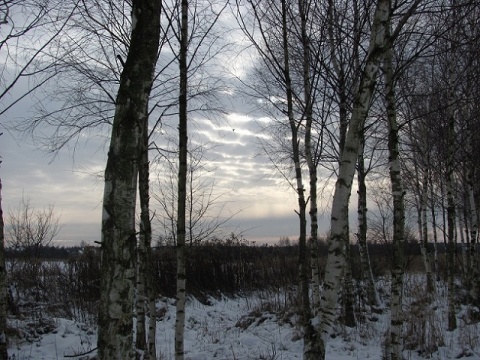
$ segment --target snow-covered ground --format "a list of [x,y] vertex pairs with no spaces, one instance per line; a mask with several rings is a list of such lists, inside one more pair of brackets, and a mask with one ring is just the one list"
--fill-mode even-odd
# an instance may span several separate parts
[[[296,317],[288,308],[279,313],[271,310],[278,307],[278,297],[274,300],[264,293],[257,293],[244,297],[209,299],[207,305],[191,298],[187,305],[185,340],[186,359],[195,360],[225,359],[240,360],[278,360],[301,359],[303,342]],[[442,345],[431,355],[420,355],[417,348],[410,350],[405,348],[404,355],[406,359],[480,359],[480,327],[478,323],[470,323],[466,320],[469,309],[459,307],[458,330],[449,333],[445,329],[445,304],[441,301],[434,306],[430,316],[422,316],[426,313],[408,315],[407,320],[411,322],[423,318],[417,325],[406,325],[405,332],[409,337],[408,343],[415,342],[427,344],[440,341]],[[51,324],[47,322],[43,328],[37,324],[37,332],[26,338],[11,342],[9,352],[11,359],[19,360],[28,359],[68,359],[75,355],[84,354],[73,358],[85,360],[94,358],[96,343],[96,330],[94,326],[63,319],[55,319]],[[374,314],[360,323],[354,330],[339,325],[336,331],[338,335],[328,342],[327,359],[381,359],[384,348],[383,343],[388,326],[389,312],[385,311],[381,314]],[[173,299],[163,299],[158,302],[158,313],[162,315],[158,322],[157,335],[158,359],[167,360],[173,359],[175,307]],[[410,284],[405,297],[410,298],[408,291],[415,291],[415,284]],[[414,304],[407,309],[414,310]]]

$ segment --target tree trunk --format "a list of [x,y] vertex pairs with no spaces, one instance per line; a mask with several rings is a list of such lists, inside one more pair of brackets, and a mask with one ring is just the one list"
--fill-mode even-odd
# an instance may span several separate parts
[[469,215],[471,224],[470,237],[470,242],[468,250],[470,262],[470,266],[469,273],[471,277],[471,296],[473,303],[477,303],[480,298],[480,282],[479,275],[476,252],[476,248],[478,233],[478,217],[476,208],[474,188],[474,175],[473,164],[471,163],[467,172],[467,187],[469,203]]
[[434,189],[433,182],[431,174],[429,178],[430,186],[431,201],[430,199],[431,206],[432,226],[433,229],[434,245],[433,264],[435,277],[436,281],[440,280],[439,268],[438,263],[438,239],[437,228],[436,215],[435,206]]
[[380,298],[376,289],[369,254],[367,239],[367,231],[368,227],[367,220],[367,191],[365,181],[366,176],[364,160],[364,136],[361,134],[360,146],[357,164],[358,199],[358,232],[357,237],[359,248],[362,273],[361,277],[363,284],[362,289],[366,289],[366,296],[369,305],[379,308],[383,307]]
[[103,206],[102,230],[101,297],[99,311],[98,355],[101,360],[117,360],[134,358],[133,347],[133,317],[134,301],[133,290],[135,286],[135,252],[136,244],[135,213],[139,155],[143,133],[146,129],[148,120],[148,102],[159,45],[160,25],[160,2],[156,0],[143,1],[137,0],[132,3],[132,29],[130,47],[121,77],[117,98],[110,145],[105,173],[105,184]]
[[[422,145],[418,143],[417,137],[414,133],[411,121],[408,125],[409,136],[414,148],[419,154],[419,161],[414,158],[413,165],[414,169],[415,203],[415,207],[417,211],[417,221],[419,237],[419,243],[426,276],[426,288],[427,294],[431,294],[434,290],[434,286],[432,274],[428,240],[428,224],[427,220],[428,200],[428,195],[430,172],[430,160],[429,149],[425,149]],[[419,170],[421,168],[423,174],[421,182]]]
[[429,168],[430,164],[427,160],[425,171],[423,179],[423,184],[421,194],[421,230],[422,239],[420,243],[421,245],[421,251],[425,269],[426,275],[426,290],[428,294],[432,294],[434,291],[434,284],[431,266],[431,257],[429,249],[428,234],[427,209],[428,211],[428,188]]
[[405,225],[404,192],[401,177],[401,168],[399,154],[399,141],[396,111],[395,84],[393,66],[393,56],[392,41],[390,37],[390,25],[387,29],[388,48],[385,53],[384,65],[387,114],[387,118],[389,133],[388,140],[391,188],[393,201],[393,251],[391,303],[390,341],[391,347],[390,360],[402,360],[402,330],[404,319],[402,307],[403,297],[403,292]]
[[148,360],[157,360],[156,343],[156,325],[157,321],[156,312],[156,300],[155,283],[154,285],[155,277],[155,268],[153,262],[152,249],[150,246],[147,250],[147,292],[149,297],[148,301],[149,305],[149,319],[148,344]]
[[345,257],[346,265],[345,270],[343,298],[344,312],[345,317],[344,322],[345,325],[351,328],[355,327],[356,324],[354,308],[354,298],[355,300],[354,287],[352,273],[352,262],[351,247],[349,241],[348,236],[345,249]]
[[317,358],[316,337],[316,333],[311,322],[312,318],[310,305],[309,290],[308,262],[306,240],[306,208],[305,191],[303,183],[300,156],[298,132],[300,122],[297,124],[294,117],[293,106],[293,93],[289,62],[289,49],[286,0],[282,0],[281,6],[282,12],[282,31],[284,74],[285,87],[287,102],[287,112],[291,133],[292,154],[295,170],[296,186],[296,190],[298,197],[298,204],[299,228],[300,232],[299,241],[299,267],[300,293],[302,304],[302,322],[304,330],[304,360],[313,360]]
[[328,246],[328,255],[325,273],[324,290],[321,299],[319,318],[322,353],[320,359],[324,359],[327,340],[335,323],[335,319],[339,288],[344,274],[345,264],[345,246],[348,235],[348,208],[357,157],[359,149],[360,135],[365,123],[375,87],[379,68],[379,62],[383,56],[384,36],[390,15],[390,0],[379,0],[376,8],[372,27],[371,38],[364,70],[363,69],[355,97],[353,110],[340,163],[333,201],[331,219],[331,234]]
[[8,360],[7,345],[7,338],[6,334],[7,320],[7,288],[6,277],[5,254],[4,222],[3,218],[2,195],[2,183],[0,178],[0,360]]
[[[469,229],[468,222],[466,214],[467,210],[465,206],[463,206],[463,215],[462,213],[458,215],[458,223],[460,238],[461,249],[462,263],[462,273],[463,277],[466,281],[466,286],[470,287],[471,285],[469,277],[468,270],[470,267],[470,263],[469,254],[468,250],[470,241],[469,238]],[[466,200],[464,196],[463,204],[466,204]]]
[[[346,82],[347,82],[344,66],[344,61],[340,61],[337,57],[336,48],[338,42],[334,33],[334,26],[337,20],[334,1],[330,0],[328,3],[327,17],[328,15],[328,29],[330,45],[331,61],[337,77],[337,88],[336,92],[338,97],[339,119],[339,151],[338,161],[340,166],[341,159],[345,146],[347,132],[349,120],[347,110],[348,98]],[[350,256],[349,249],[350,243],[349,236],[344,237],[345,247],[346,266],[344,275],[342,303],[344,322],[347,326],[354,326],[355,324],[352,296],[353,298],[353,287]],[[348,235],[349,231],[347,228],[346,232]],[[354,58],[355,62],[359,59]],[[347,223],[350,221],[347,217]]]
[[[149,359],[154,360],[156,352],[155,343],[156,325],[156,311],[152,312],[149,306],[151,300],[153,289],[153,274],[151,252],[151,245],[152,233],[150,217],[149,198],[149,162],[148,143],[149,139],[148,128],[144,128],[142,145],[140,152],[139,185],[140,209],[141,209],[140,220],[140,227],[138,253],[137,296],[137,325],[136,342],[137,358]],[[149,333],[146,332],[146,313],[148,307],[149,313]],[[154,328],[150,328],[153,324]],[[144,354],[143,357],[138,356]]]
[[309,212],[310,218],[310,256],[312,273],[313,291],[313,302],[312,307],[314,315],[317,313],[320,302],[320,279],[318,265],[318,217],[317,194],[317,166],[315,161],[311,135],[313,116],[313,97],[310,79],[310,46],[307,31],[307,24],[305,4],[304,0],[298,0],[301,25],[301,34],[303,53],[303,77],[305,110],[304,110],[306,122],[305,129],[305,155],[309,173],[310,195],[310,208]]
[[447,167],[447,223],[448,233],[447,237],[448,241],[447,246],[447,255],[448,299],[448,330],[452,331],[456,329],[455,299],[455,260],[456,246],[455,237],[456,215],[454,191],[453,157],[454,123],[454,117],[452,115],[449,121],[448,138],[449,145]]
[[[455,194],[455,180],[454,176],[455,166],[455,112],[454,108],[455,100],[455,59],[450,59],[449,72],[449,98],[447,139],[447,147],[446,181],[447,201],[447,237],[448,241],[447,248],[447,263],[448,303],[448,323],[447,327],[449,331],[455,330],[457,326],[456,322],[455,305],[455,263],[456,243],[455,239],[456,217]],[[452,57],[455,57],[455,46],[452,39]]]
[[148,205],[148,159],[146,165],[144,162],[144,155],[140,153],[139,182],[139,187],[140,207],[141,211],[140,218],[140,229],[137,253],[137,259],[136,298],[136,345],[137,359],[143,359],[147,348],[146,327],[146,259],[147,239],[146,228],[145,217],[149,222]]
[[188,41],[188,0],[181,0],[180,44],[179,63],[180,82],[179,97],[179,167],[178,190],[177,223],[177,243],[176,247],[177,255],[177,295],[176,312],[175,335],[175,360],[184,360],[184,338],[185,316],[186,286],[186,200],[187,174],[188,170],[187,161],[187,155],[188,151],[187,146],[188,141],[187,124],[187,93],[188,71],[187,63]]

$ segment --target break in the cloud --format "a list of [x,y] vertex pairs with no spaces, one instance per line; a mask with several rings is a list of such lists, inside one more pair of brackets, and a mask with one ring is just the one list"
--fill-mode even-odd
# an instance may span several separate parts
[[[249,239],[259,241],[274,240],[282,236],[297,237],[298,217],[294,211],[298,206],[295,193],[269,162],[258,145],[270,137],[262,129],[272,120],[260,111],[259,103],[236,95],[232,82],[238,77],[245,78],[255,60],[255,54],[251,48],[245,52],[220,54],[214,64],[229,64],[229,68],[224,71],[227,84],[215,97],[224,105],[228,114],[220,118],[194,117],[190,126],[191,138],[196,144],[206,144],[209,150],[206,159],[209,172],[202,175],[211,178],[228,212],[236,215],[228,225],[241,232]],[[90,242],[100,239],[101,204],[103,188],[102,176],[106,158],[105,144],[100,144],[101,134],[96,134],[100,139],[80,137],[75,148],[75,161],[69,151],[62,151],[53,161],[31,145],[15,141],[10,134],[5,134],[0,140],[3,163],[1,168],[4,206],[7,211],[17,206],[23,195],[30,197],[32,206],[41,207],[54,203],[64,225],[58,237],[62,244],[77,244],[83,240]],[[245,45],[245,37],[241,31],[232,29],[228,37],[241,48]],[[160,141],[163,134],[175,137],[176,125],[159,130]],[[28,118],[28,103],[11,116]],[[232,14],[227,13],[220,19],[229,27],[235,20]],[[155,182],[158,174],[153,173],[151,179]]]
[[[232,231],[241,232],[248,239],[258,243],[277,240],[281,236],[288,236],[294,240],[298,232],[297,199],[294,191],[268,161],[259,144],[269,138],[262,128],[272,120],[258,111],[252,111],[256,104],[246,104],[232,93],[227,95],[231,97],[232,111],[223,119],[196,118],[191,127],[192,137],[196,142],[208,144],[208,153],[205,161],[209,171],[201,175],[211,179],[215,184],[215,193],[220,194],[226,214],[237,214],[228,224]],[[96,140],[84,138],[78,140],[74,161],[71,153],[62,152],[53,160],[30,145],[16,141],[8,133],[1,138],[3,194],[5,210],[16,208],[23,195],[30,197],[33,206],[41,207],[53,204],[60,215],[63,226],[59,236],[60,244],[77,244],[81,241],[93,242],[100,239],[101,204],[103,188],[102,177],[106,156],[102,144],[92,143]],[[320,232],[326,233],[328,224],[323,215]],[[322,210],[326,210],[329,198],[328,190]],[[151,179],[154,183],[158,176],[153,172]],[[159,206],[154,200],[151,207]],[[154,192],[156,183],[152,188]]]
[[[1,169],[3,184],[3,199],[6,212],[17,207],[22,196],[29,196],[33,207],[41,207],[54,204],[63,225],[58,238],[60,244],[77,244],[83,241],[92,242],[100,238],[100,211],[103,187],[101,180],[106,155],[95,150],[95,145],[84,147],[78,146],[74,162],[69,153],[61,153],[53,160],[31,145],[16,141],[8,134],[1,139],[3,162]],[[228,212],[238,214],[229,224],[236,231],[243,232],[246,237],[258,242],[283,236],[293,236],[296,231],[296,216],[294,212],[296,201],[294,194],[284,183],[275,176],[273,169],[264,158],[258,155],[257,139],[266,135],[256,133],[256,124],[253,118],[240,115],[232,115],[236,128],[227,130],[230,125],[214,125],[205,121],[201,135],[216,145],[208,156],[212,159],[207,166],[215,169],[209,176],[213,177],[218,188],[216,192],[221,193]]]

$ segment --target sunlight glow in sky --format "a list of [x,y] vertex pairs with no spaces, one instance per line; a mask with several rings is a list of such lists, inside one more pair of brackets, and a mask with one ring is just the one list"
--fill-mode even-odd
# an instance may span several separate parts
[[[252,48],[245,51],[221,54],[216,60],[218,64],[229,64],[224,76],[229,84],[218,93],[225,102],[224,115],[220,119],[194,115],[189,126],[190,139],[197,144],[208,144],[208,153],[205,166],[210,170],[205,176],[214,181],[216,194],[222,194],[221,199],[228,213],[239,213],[226,225],[234,231],[241,233],[249,240],[258,242],[277,240],[282,236],[288,236],[292,239],[296,239],[298,232],[297,200],[295,192],[275,169],[264,154],[260,144],[271,137],[262,130],[273,120],[261,110],[261,100],[247,99],[237,94],[238,78],[245,78],[257,58]],[[0,149],[2,157],[1,176],[3,183],[3,203],[6,220],[9,212],[17,207],[23,196],[28,197],[33,207],[40,208],[53,204],[63,226],[58,238],[58,245],[77,245],[83,240],[90,243],[100,240],[101,207],[103,192],[103,173],[106,161],[106,150],[108,146],[108,133],[81,134],[73,148],[66,148],[53,158],[47,155],[32,144],[32,140],[17,133],[5,132],[0,141]],[[13,122],[32,117],[32,99],[25,99],[8,114],[8,121]],[[244,48],[248,43],[243,33],[237,29],[229,32],[229,39],[239,48]],[[176,126],[155,129],[159,140],[175,137]],[[225,12],[221,19],[222,26],[236,22],[232,14]],[[320,233],[327,231],[327,221],[321,219]],[[20,84],[15,91],[22,93],[28,84]],[[152,189],[158,175],[154,173],[151,177]],[[328,209],[328,195],[321,208]],[[152,199],[151,206],[154,212],[157,205]],[[160,175],[163,169],[156,169]]]

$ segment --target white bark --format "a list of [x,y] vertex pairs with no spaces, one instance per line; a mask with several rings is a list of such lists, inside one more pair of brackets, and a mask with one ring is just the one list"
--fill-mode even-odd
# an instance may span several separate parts
[[147,274],[147,287],[149,298],[149,314],[148,337],[148,360],[157,360],[156,347],[156,325],[157,321],[156,310],[156,294],[154,290],[154,270],[152,262],[151,248],[147,253],[147,258],[150,265],[150,270]]
[[313,302],[312,306],[313,314],[316,315],[320,304],[320,279],[318,265],[318,217],[317,194],[317,166],[314,158],[314,154],[312,142],[312,131],[313,111],[312,107],[313,97],[310,78],[311,74],[310,63],[310,47],[309,38],[307,32],[307,17],[305,6],[305,0],[298,0],[298,6],[300,15],[301,29],[301,36],[303,55],[302,63],[303,71],[304,102],[306,123],[305,128],[305,156],[309,172],[310,196],[310,240],[309,245],[312,275],[313,289]]
[[[149,138],[148,129],[145,128],[143,134],[143,141],[140,150],[139,188],[140,206],[140,223],[139,242],[137,256],[138,260],[137,273],[137,321],[136,344],[137,357],[142,354],[144,359],[156,360],[156,348],[155,344],[156,330],[156,320],[155,301],[153,289],[153,276],[151,249],[151,245],[152,233],[150,217],[149,194],[149,163],[148,142]],[[147,334],[146,326],[146,316],[147,308],[149,311],[149,330]],[[153,312],[150,307],[153,299]]]
[[431,264],[431,258],[430,254],[428,250],[428,224],[427,220],[428,200],[428,193],[429,163],[427,160],[425,173],[423,177],[423,184],[421,194],[421,234],[422,238],[420,242],[422,256],[424,264],[426,274],[426,278],[427,282],[426,287],[427,293],[429,294],[433,293],[434,289],[434,285]]
[[188,0],[181,0],[180,34],[179,70],[180,78],[179,101],[179,165],[177,219],[177,293],[175,335],[175,360],[184,360],[184,338],[185,316],[186,286],[186,205],[187,167],[187,144],[188,140],[187,131],[187,93],[188,71],[187,59],[188,45]]
[[137,251],[137,260],[136,293],[136,349],[137,353],[144,353],[147,348],[146,321],[146,299],[147,301],[146,292],[146,247],[144,239],[145,235],[142,235],[142,229],[140,232],[140,238]]
[[[455,39],[451,39],[452,55],[449,66],[449,77],[448,82],[449,90],[449,106],[447,110],[448,115],[447,134],[447,153],[446,176],[447,206],[447,237],[448,241],[446,254],[447,258],[448,308],[448,323],[447,327],[450,332],[457,328],[455,308],[455,274],[456,226],[455,184],[454,173],[455,163],[455,104],[456,100],[455,89],[456,68],[455,47]],[[455,10],[452,17],[452,23],[457,20]]]
[[366,289],[368,303],[380,309],[384,307],[376,288],[370,259],[367,241],[367,199],[365,179],[366,174],[364,160],[364,138],[360,144],[359,154],[357,162],[358,199],[358,232],[357,236],[362,270],[362,281],[365,285],[361,287]]
[[476,249],[478,237],[478,216],[476,207],[474,187],[473,185],[474,177],[474,172],[472,168],[473,164],[471,164],[467,172],[467,185],[469,209],[469,216],[471,225],[470,234],[470,241],[468,249],[470,262],[470,269],[468,269],[471,279],[471,289],[470,294],[473,301],[477,301],[480,297],[480,283]]
[[430,191],[431,197],[430,201],[431,213],[432,223],[434,242],[434,247],[433,262],[435,277],[438,282],[440,276],[438,268],[438,244],[437,227],[435,207],[434,187],[433,184],[432,177],[430,176],[429,180],[428,180],[430,184]]
[[307,262],[306,225],[306,209],[305,190],[303,182],[300,158],[299,139],[298,135],[301,120],[295,120],[293,108],[294,101],[291,76],[290,71],[290,62],[287,14],[287,4],[286,0],[282,0],[281,5],[283,60],[283,71],[287,104],[287,112],[290,129],[291,138],[292,154],[295,170],[296,190],[298,198],[299,232],[300,230],[299,243],[299,270],[302,323],[304,332],[304,344],[303,355],[305,360],[314,360],[317,356],[317,348],[315,332],[311,322],[312,318],[311,314],[309,292],[309,284]]
[[390,350],[389,358],[392,360],[401,360],[403,343],[402,336],[402,331],[404,319],[403,310],[403,285],[404,263],[405,222],[404,193],[401,175],[401,165],[399,155],[399,140],[396,109],[395,86],[393,71],[393,45],[390,36],[390,30],[388,27],[387,36],[389,45],[385,53],[384,67],[387,110],[387,118],[389,134],[388,138],[389,158],[389,170],[391,182],[391,187],[393,203],[393,221],[394,225],[393,244],[393,259],[391,293]]
[[133,343],[133,321],[135,277],[135,252],[136,242],[135,213],[139,157],[143,132],[146,131],[148,119],[148,100],[153,80],[153,74],[158,51],[160,31],[160,3],[156,0],[141,1],[137,0],[133,2],[132,12],[137,18],[137,25],[132,32],[129,51],[122,74],[117,98],[110,145],[105,173],[105,184],[103,206],[102,234],[101,295],[99,310],[98,354],[100,360],[118,360],[134,358]]
[[328,249],[328,256],[325,273],[324,287],[319,315],[320,333],[323,350],[322,358],[325,358],[325,351],[326,343],[335,323],[336,308],[338,299],[339,288],[342,283],[345,265],[345,245],[348,234],[348,209],[352,183],[355,171],[355,166],[358,155],[360,141],[359,136],[364,126],[375,87],[380,62],[384,50],[386,29],[390,15],[390,0],[379,0],[375,11],[368,54],[364,70],[363,70],[354,102],[354,106],[339,167],[339,174],[336,184],[332,207],[331,224],[331,234]]

